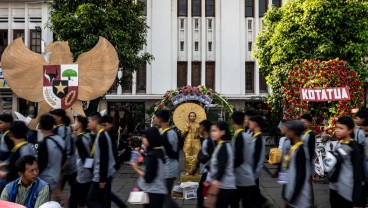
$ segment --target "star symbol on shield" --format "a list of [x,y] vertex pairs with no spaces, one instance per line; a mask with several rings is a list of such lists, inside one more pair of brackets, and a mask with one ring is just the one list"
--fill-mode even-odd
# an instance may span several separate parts
[[60,93],[61,93],[65,94],[64,90],[67,86],[62,85],[62,81],[61,83],[60,81],[58,86],[54,86],[56,89],[57,87],[57,94]]

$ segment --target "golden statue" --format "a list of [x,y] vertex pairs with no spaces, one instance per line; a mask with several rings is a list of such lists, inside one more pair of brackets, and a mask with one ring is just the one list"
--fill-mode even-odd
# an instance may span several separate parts
[[207,118],[204,109],[199,105],[192,103],[186,103],[181,105],[175,110],[173,119],[175,124],[181,131],[183,137],[185,137],[184,145],[183,149],[185,161],[185,174],[188,175],[196,168],[198,152],[200,151],[201,147],[200,137],[199,132],[199,123]]

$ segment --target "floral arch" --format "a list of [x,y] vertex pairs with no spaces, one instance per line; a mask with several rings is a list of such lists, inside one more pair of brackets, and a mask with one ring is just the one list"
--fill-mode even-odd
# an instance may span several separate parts
[[[301,62],[298,66],[294,66],[292,71],[290,73],[286,83],[285,82],[282,89],[283,95],[284,117],[286,119],[298,119],[303,113],[310,113],[315,116],[322,116],[328,120],[328,124],[325,125],[324,130],[324,139],[328,140],[333,137],[334,127],[339,116],[351,115],[351,109],[361,108],[364,101],[364,89],[360,80],[357,74],[353,69],[349,68],[348,64],[342,60],[335,59],[327,61],[312,60]],[[301,96],[301,88],[308,89],[319,89],[336,88],[337,87],[346,87],[350,93],[350,99],[348,100],[331,101],[323,102],[314,102],[302,101]]]

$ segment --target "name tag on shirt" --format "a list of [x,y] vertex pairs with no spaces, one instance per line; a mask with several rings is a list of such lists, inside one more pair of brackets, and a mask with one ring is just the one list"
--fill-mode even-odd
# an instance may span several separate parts
[[94,159],[90,158],[86,158],[85,162],[84,163],[84,168],[92,168],[93,167]]
[[288,182],[288,173],[279,172],[281,173],[279,173],[278,182],[280,184],[287,184]]

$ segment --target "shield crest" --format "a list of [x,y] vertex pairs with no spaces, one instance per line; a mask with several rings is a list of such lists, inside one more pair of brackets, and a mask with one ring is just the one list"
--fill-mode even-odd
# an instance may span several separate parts
[[78,95],[78,64],[69,64],[67,65],[45,65],[43,68],[44,73],[43,80],[43,93],[44,97],[47,102],[52,108],[56,109],[60,108],[65,110],[71,107],[77,99]]

